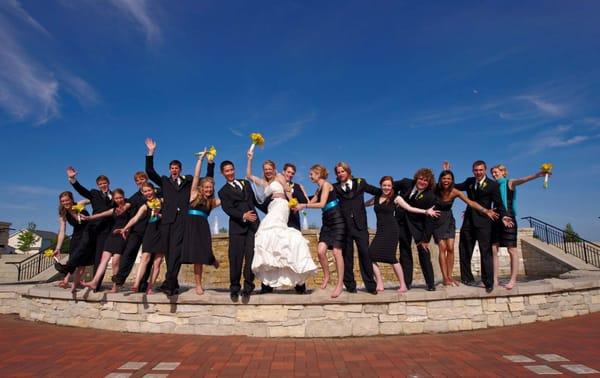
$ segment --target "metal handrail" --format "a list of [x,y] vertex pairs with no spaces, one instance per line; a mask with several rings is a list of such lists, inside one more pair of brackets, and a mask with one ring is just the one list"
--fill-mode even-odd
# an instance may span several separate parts
[[587,263],[600,268],[600,245],[589,241],[577,236],[575,241],[568,241],[568,237],[573,237],[574,235],[569,236],[565,231],[555,226],[533,217],[524,217],[521,219],[529,221],[530,227],[534,229],[534,237],[549,244],[559,248],[567,253],[585,261]]
[[15,266],[17,270],[17,281],[28,280],[35,276],[39,274],[53,265],[54,259],[45,257],[43,251],[29,257],[24,260],[17,262],[6,262],[6,264],[16,265]]

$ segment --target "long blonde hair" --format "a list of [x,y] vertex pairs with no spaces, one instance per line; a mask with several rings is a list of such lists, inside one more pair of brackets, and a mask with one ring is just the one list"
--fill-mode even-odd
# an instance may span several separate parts
[[[198,185],[196,198],[191,202],[191,206],[194,207],[201,205],[208,207],[208,209],[213,209],[216,205],[216,201],[214,197],[214,188],[215,182],[212,177],[205,177],[200,180]],[[211,183],[213,186],[213,194],[209,197],[205,197],[203,193],[202,188],[205,183]]]
[[490,169],[490,174],[494,169],[498,169],[503,173],[503,177],[505,178],[508,177],[508,171],[507,167],[503,164],[497,164]]

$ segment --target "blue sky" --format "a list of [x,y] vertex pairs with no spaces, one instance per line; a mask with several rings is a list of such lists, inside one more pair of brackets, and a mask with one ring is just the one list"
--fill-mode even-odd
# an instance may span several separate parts
[[[441,161],[449,159],[458,179],[468,177],[473,159],[507,164],[513,178],[532,173],[544,162],[553,162],[556,168],[547,191],[540,180],[519,188],[519,215],[531,215],[561,226],[570,221],[582,236],[600,241],[600,160],[600,31],[598,2],[541,1],[517,2],[445,2],[273,1],[255,2],[183,1],[177,2],[130,0],[39,1],[9,0],[0,3],[0,154],[5,168],[0,179],[0,220],[10,221],[16,229],[33,220],[42,229],[56,230],[57,193],[68,188],[64,168],[71,164],[79,170],[81,183],[92,187],[97,174],[108,174],[114,187],[133,193],[133,173],[144,168],[145,136],[157,139],[156,166],[165,173],[170,159],[182,159],[185,172],[192,172],[195,151],[213,143],[218,149],[218,160],[227,158],[236,162],[241,176],[250,132],[263,132],[268,145],[257,153],[257,160],[291,161],[299,165],[298,180],[314,191],[307,179],[307,168],[315,162],[331,167],[339,160],[349,161],[355,174],[375,183],[382,175],[411,176],[419,167],[431,167],[439,173]],[[311,211],[310,223],[319,223],[320,213]],[[222,225],[226,220],[221,210],[215,212]],[[465,206],[456,204],[457,217]]]

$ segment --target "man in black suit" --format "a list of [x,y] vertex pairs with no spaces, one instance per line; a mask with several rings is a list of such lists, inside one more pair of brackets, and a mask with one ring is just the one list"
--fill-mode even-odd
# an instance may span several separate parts
[[[143,237],[147,224],[148,216],[143,216],[132,228],[127,237],[127,241],[120,261],[118,273],[112,276],[112,282],[119,286],[122,286],[133,268],[139,250],[142,244]],[[142,187],[148,180],[148,175],[144,172],[136,172],[134,175],[134,181],[139,190],[134,193],[127,201],[131,206],[131,214],[136,214],[140,207],[146,203],[146,199],[141,192]],[[147,283],[152,267],[149,263],[140,285],[139,292],[145,292],[147,288]]]
[[[113,208],[112,193],[109,187],[110,183],[108,177],[101,175],[97,177],[96,182],[98,189],[93,189],[89,190],[80,184],[76,178],[77,172],[71,165],[67,170],[68,179],[73,188],[83,197],[89,200],[94,214],[100,213]],[[93,245],[95,250],[94,271],[95,272],[100,262],[104,248],[105,241],[109,234],[114,222],[112,217],[91,221],[88,227],[88,231],[91,245]],[[103,279],[102,275],[95,290],[97,291],[101,289],[101,284]]]
[[[400,244],[400,260],[406,285],[410,289],[413,278],[413,261],[411,245],[413,238],[417,247],[419,262],[427,287],[427,291],[435,291],[435,280],[430,251],[428,245],[431,238],[432,224],[425,214],[419,214],[408,212],[397,206],[396,211],[396,218],[398,222],[400,230],[399,238]],[[415,174],[412,180],[407,178],[394,182],[394,188],[404,199],[411,206],[422,209],[428,209],[435,204],[435,196],[433,191],[434,181],[433,172],[427,168],[421,168]]]
[[[155,171],[154,166],[153,157],[156,147],[156,142],[149,138],[145,142],[148,150],[146,158],[146,172],[148,176],[155,184],[161,188],[162,194],[164,199],[161,214],[161,237],[166,248],[167,269],[165,282],[160,288],[169,295],[177,294],[179,290],[178,276],[181,264],[181,255],[184,233],[184,216],[189,208],[189,204],[192,180],[192,176],[181,175],[181,162],[177,160],[171,161],[169,165],[170,176],[161,176]],[[208,164],[207,171],[207,176],[214,177],[214,162]]]
[[[247,301],[254,288],[254,274],[252,270],[252,262],[254,254],[254,248],[255,234],[259,225],[259,220],[256,213],[254,193],[248,181],[235,179],[235,167],[231,161],[223,161],[220,166],[221,172],[227,182],[218,192],[223,211],[229,216],[229,248],[228,252],[230,272],[230,296],[233,301],[237,301],[241,291],[242,298]],[[244,278],[243,289],[240,284],[243,271]]]
[[[464,284],[474,285],[474,279],[471,268],[471,262],[475,241],[478,241],[481,260],[481,277],[487,293],[491,292],[493,288],[493,269],[492,248],[491,244],[493,221],[485,215],[468,206],[465,212],[460,234],[459,249],[461,280]],[[454,184],[456,189],[467,192],[468,198],[476,202],[486,209],[497,209],[505,225],[511,226],[510,218],[506,217],[506,210],[502,202],[498,184],[494,181],[487,178],[486,173],[486,165],[484,161],[478,160],[473,163],[472,167],[473,177],[468,178],[462,183]]]
[[372,294],[377,294],[376,284],[371,260],[368,253],[369,238],[366,212],[364,202],[364,193],[366,192],[374,195],[378,189],[368,184],[364,179],[352,177],[350,166],[346,163],[342,162],[338,162],[335,167],[337,181],[334,186],[346,224],[346,234],[347,240],[343,250],[344,264],[344,276],[343,280],[347,291],[354,294],[357,291],[353,268],[354,264],[354,243],[356,242],[359,257],[360,271],[366,290]]

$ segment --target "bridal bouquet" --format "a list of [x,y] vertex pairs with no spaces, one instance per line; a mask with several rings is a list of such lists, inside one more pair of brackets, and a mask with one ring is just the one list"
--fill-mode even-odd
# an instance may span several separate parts
[[544,173],[545,173],[544,179],[544,183],[543,185],[544,189],[547,189],[548,187],[549,172],[550,174],[553,168],[553,164],[549,163],[545,163],[541,165],[540,170]]
[[206,155],[209,161],[213,161],[217,154],[217,151],[215,147],[214,146],[210,146],[207,152],[206,151]]
[[58,261],[58,260],[55,255],[55,250],[49,248],[44,251],[44,257],[49,258],[53,258],[57,263]]
[[79,204],[75,204],[70,208],[77,213],[77,220],[80,225],[81,223],[81,214],[85,208],[85,205],[81,204],[77,203]]
[[154,198],[154,199],[147,202],[148,207],[151,209],[151,216],[152,218],[156,217],[161,208],[162,204],[160,200],[158,198]]
[[291,208],[295,208],[299,203],[297,199],[295,198],[291,198],[288,202],[289,207]]
[[250,136],[252,143],[250,147],[250,151],[253,152],[256,145],[263,147],[261,146],[264,146],[265,140],[261,133],[251,133]]

